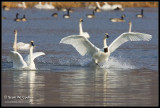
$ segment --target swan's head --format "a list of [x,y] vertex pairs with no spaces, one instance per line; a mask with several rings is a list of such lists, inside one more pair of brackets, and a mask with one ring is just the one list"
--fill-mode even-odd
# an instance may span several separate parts
[[14,34],[17,34],[17,30],[14,30]]
[[34,47],[34,43],[33,45],[34,42],[33,39],[30,43],[30,45]]
[[79,22],[83,22],[83,19],[81,17]]
[[108,33],[105,33],[104,39],[110,38],[109,37]]
[[131,25],[132,23],[130,20],[128,24]]

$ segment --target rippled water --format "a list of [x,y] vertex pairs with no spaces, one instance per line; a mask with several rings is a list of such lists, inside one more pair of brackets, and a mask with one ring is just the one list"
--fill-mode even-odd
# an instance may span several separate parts
[[[144,19],[139,19],[134,16],[139,13],[141,8],[126,8],[124,12],[114,11],[108,11],[99,13],[95,13],[96,17],[97,18],[91,19],[86,18],[86,14],[92,13],[91,10],[80,8],[74,9],[70,19],[63,19],[62,15],[66,12],[58,12],[58,18],[51,17],[52,12],[53,14],[57,10],[39,10],[32,8],[23,10],[21,9],[12,9],[9,11],[2,11],[2,16],[6,17],[6,19],[2,20],[2,90],[2,105],[21,106],[61,106],[158,106],[158,8],[144,8]],[[79,33],[79,28],[78,26],[79,18],[83,18],[83,30],[89,33],[91,38],[89,39],[96,47],[103,48],[103,39],[105,32],[109,33],[110,37],[107,41],[108,45],[117,37],[122,33],[128,31],[128,22],[132,20],[132,31],[147,33],[152,35],[151,41],[147,42],[128,42],[119,47],[116,51],[111,54],[107,67],[101,68],[97,66],[92,66],[88,65],[92,59],[88,56],[82,57],[72,46],[59,43],[62,38],[66,36]],[[13,33],[14,29],[18,29],[18,40],[27,43],[34,39],[35,47],[34,52],[42,51],[46,53],[46,55],[35,59],[36,67],[39,69],[35,71],[15,70],[12,69],[12,63],[7,61],[8,53],[12,50],[12,46],[14,39],[14,35]],[[109,18],[120,17],[122,13],[125,14],[126,23],[114,23],[110,22]],[[21,17],[25,14],[28,22],[14,22],[15,15],[18,11]],[[29,52],[20,52],[25,56]]]

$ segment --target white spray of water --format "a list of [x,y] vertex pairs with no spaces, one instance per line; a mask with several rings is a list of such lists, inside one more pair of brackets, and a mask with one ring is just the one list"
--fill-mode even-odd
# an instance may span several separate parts
[[[64,66],[62,65],[69,66],[82,66],[84,67],[95,66],[97,65],[93,63],[91,57],[85,56],[81,57],[83,56],[78,56],[66,57],[62,56],[64,57],[51,56],[53,57],[48,56],[50,57],[45,61],[43,57],[42,59],[44,60],[39,60],[44,62],[42,63],[51,63],[55,65],[60,65]],[[115,69],[135,69],[136,67],[130,63],[130,61],[124,58],[121,58],[121,56],[116,57],[110,56],[109,61],[105,62],[107,63],[99,64],[100,68]]]

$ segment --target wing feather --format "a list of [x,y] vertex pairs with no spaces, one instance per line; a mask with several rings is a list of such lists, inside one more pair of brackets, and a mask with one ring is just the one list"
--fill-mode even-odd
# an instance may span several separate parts
[[83,56],[87,54],[92,56],[95,52],[99,50],[99,48],[98,48],[91,43],[88,39],[83,36],[77,35],[72,35],[65,37],[61,39],[60,43],[66,44],[70,44],[71,45]]
[[24,61],[22,56],[16,51],[11,51],[9,54],[8,58],[7,59],[8,61],[12,61],[13,63],[13,68],[17,68],[15,69],[27,67],[27,65],[25,61]]
[[153,35],[143,33],[133,32],[127,32],[122,34],[117,38],[110,44],[109,49],[110,53],[111,53],[119,47],[119,46],[128,41],[147,41],[151,40],[152,36]]
[[[38,57],[46,54],[43,52],[34,52],[33,55],[33,60]],[[29,66],[30,63],[30,55],[27,55],[24,60]]]

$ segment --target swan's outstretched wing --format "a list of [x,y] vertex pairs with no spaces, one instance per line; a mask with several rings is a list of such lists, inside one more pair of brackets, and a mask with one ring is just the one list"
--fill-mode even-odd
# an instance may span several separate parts
[[[90,36],[87,32],[83,32],[82,35],[83,36],[88,39],[90,38]],[[80,35],[81,35],[81,34],[80,33]]]
[[18,42],[17,45],[18,50],[29,50],[30,48],[30,44],[25,43],[21,42]]
[[[45,54],[44,52],[34,52],[33,55],[33,59],[32,57],[33,60],[38,57],[42,55],[46,55]],[[27,55],[24,60],[29,66],[30,63],[30,55]]]
[[91,56],[97,51],[99,51],[99,48],[95,47],[88,39],[83,36],[77,35],[72,35],[65,37],[62,39],[61,39],[60,43],[69,44],[71,45],[83,56],[87,54],[91,55]]
[[11,51],[9,54],[8,58],[7,59],[8,61],[12,61],[13,63],[13,68],[17,68],[15,69],[27,67],[27,65],[25,61],[24,61],[22,56],[16,51]]
[[109,49],[110,53],[111,53],[119,47],[119,46],[128,41],[149,41],[152,37],[152,35],[143,33],[133,32],[127,32],[122,34],[117,38],[109,45]]

